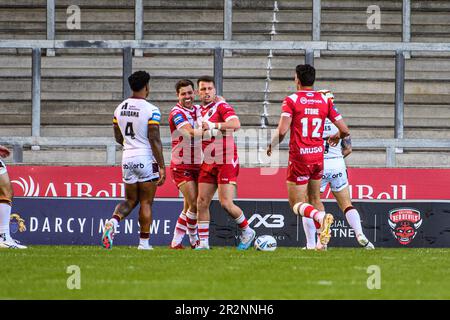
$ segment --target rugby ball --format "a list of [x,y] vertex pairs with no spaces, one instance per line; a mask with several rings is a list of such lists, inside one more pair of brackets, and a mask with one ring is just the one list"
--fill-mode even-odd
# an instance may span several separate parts
[[275,251],[277,247],[277,242],[275,238],[273,236],[269,235],[264,235],[257,237],[254,243],[254,245],[255,249],[261,251]]

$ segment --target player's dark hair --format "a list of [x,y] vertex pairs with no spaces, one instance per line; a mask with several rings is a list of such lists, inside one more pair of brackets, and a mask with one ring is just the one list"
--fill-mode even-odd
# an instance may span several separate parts
[[215,87],[215,81],[213,77],[209,76],[202,76],[198,78],[197,82],[197,86],[199,86],[199,83],[202,82],[212,82],[214,85]]
[[150,78],[150,74],[145,71],[137,71],[128,77],[128,81],[132,91],[137,92],[144,88],[149,82]]
[[176,90],[177,95],[182,87],[186,87],[191,86],[194,90],[194,84],[191,80],[187,79],[182,79],[177,82],[175,86]]
[[315,81],[315,68],[308,64],[304,64],[306,65],[297,65],[296,67],[296,71],[297,77],[299,80],[302,86],[313,86],[313,85]]

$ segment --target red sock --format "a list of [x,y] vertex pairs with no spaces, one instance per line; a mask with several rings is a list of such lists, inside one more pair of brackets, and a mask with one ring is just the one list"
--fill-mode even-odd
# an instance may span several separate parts
[[189,211],[186,214],[187,231],[190,238],[190,240],[194,241],[199,238],[197,238],[197,218],[196,213],[193,213]]
[[205,246],[209,246],[209,221],[199,221],[198,224],[198,233],[200,240],[201,244]]
[[315,225],[318,230],[320,227],[320,223],[318,222],[318,218],[317,214],[320,212],[311,205],[307,203],[302,203],[299,208],[300,214],[305,217],[313,219]]
[[241,214],[241,216],[235,219],[235,221],[238,225],[241,230],[244,230],[248,228],[249,226],[248,221],[244,215],[245,214]]
[[183,238],[187,231],[187,228],[186,217],[184,213],[185,212],[181,212],[178,219],[176,224],[172,241],[172,246],[176,246],[180,244],[182,242]]

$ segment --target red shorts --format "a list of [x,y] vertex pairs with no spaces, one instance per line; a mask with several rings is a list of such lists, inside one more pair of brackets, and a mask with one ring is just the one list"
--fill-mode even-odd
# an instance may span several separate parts
[[191,181],[198,182],[199,174],[200,170],[200,166],[191,167],[187,167],[171,166],[170,170],[171,168],[172,179],[175,184],[178,188],[184,184],[185,183]]
[[294,184],[298,185],[302,185],[307,183],[311,180],[321,180],[323,175],[323,162],[312,164],[306,164],[295,162],[289,161],[287,172],[287,181]]
[[236,184],[239,171],[239,164],[234,165],[232,164],[207,164],[205,163],[201,165],[200,174],[198,180],[199,183],[222,184]]

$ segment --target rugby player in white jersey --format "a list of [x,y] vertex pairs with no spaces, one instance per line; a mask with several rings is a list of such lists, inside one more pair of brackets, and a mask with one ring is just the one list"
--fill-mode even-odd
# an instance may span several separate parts
[[115,139],[119,144],[123,145],[122,168],[122,178],[125,185],[125,195],[126,199],[117,205],[111,219],[106,222],[102,240],[103,248],[112,249],[114,233],[120,222],[129,215],[136,206],[140,204],[139,216],[140,232],[140,240],[138,249],[145,250],[153,249],[149,244],[150,227],[152,218],[152,204],[157,187],[164,183],[166,176],[161,139],[159,128],[161,117],[160,109],[145,100],[149,94],[149,85],[150,75],[144,71],[137,71],[128,78],[129,84],[133,92],[133,96],[125,100],[117,107],[114,113],[113,123]]
[[10,236],[10,223],[11,209],[13,197],[13,190],[7,171],[6,166],[1,159],[10,156],[10,151],[5,147],[0,145],[0,248],[17,249],[26,249],[27,247],[21,244]]
[[[335,147],[327,143],[327,138],[336,134],[338,130],[336,126],[327,119],[324,125],[323,137],[324,141],[324,170],[320,190],[322,194],[328,184],[340,208],[344,214],[349,224],[355,232],[356,238],[359,244],[367,249],[374,249],[374,245],[370,242],[364,234],[362,229],[360,216],[357,210],[353,207],[350,196],[346,165],[344,159],[347,156],[352,152],[351,141],[350,136],[344,138]],[[326,249],[326,246],[321,245],[319,241],[316,241],[316,227],[312,220],[303,218],[303,225],[307,240],[307,244],[306,249],[316,249],[321,250]],[[319,90],[326,98],[334,100],[333,94],[327,90]],[[324,210],[323,203],[321,208],[317,209]]]

